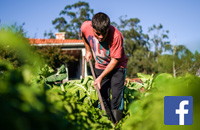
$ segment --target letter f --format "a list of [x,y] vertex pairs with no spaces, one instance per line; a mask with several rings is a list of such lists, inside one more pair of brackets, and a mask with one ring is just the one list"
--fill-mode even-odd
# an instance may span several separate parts
[[182,101],[181,101],[179,105],[179,109],[176,109],[176,114],[179,114],[179,125],[184,125],[184,114],[188,114],[188,109],[184,109],[184,106],[189,104],[189,101],[188,100],[184,100]]

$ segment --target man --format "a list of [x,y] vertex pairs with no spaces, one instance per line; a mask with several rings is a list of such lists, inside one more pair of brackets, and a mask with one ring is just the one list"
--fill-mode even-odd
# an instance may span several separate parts
[[[109,117],[113,122],[114,123],[118,121],[122,118],[124,102],[123,101],[123,93],[125,77],[127,64],[127,58],[124,52],[123,43],[123,37],[121,33],[114,26],[110,25],[110,18],[105,14],[101,12],[96,14],[92,17],[92,21],[86,21],[82,24],[81,28],[81,32],[86,50],[86,54],[85,57],[88,63],[89,59],[92,59],[92,54],[95,60],[95,73],[97,78],[94,82],[94,85],[97,85],[99,87],[100,91],[106,111],[106,112]],[[110,88],[112,92],[112,99],[110,102]],[[92,51],[92,52],[91,54],[90,47]]]

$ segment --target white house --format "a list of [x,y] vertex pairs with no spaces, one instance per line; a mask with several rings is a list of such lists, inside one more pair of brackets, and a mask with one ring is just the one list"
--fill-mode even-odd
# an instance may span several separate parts
[[72,55],[78,59],[78,61],[77,62],[69,63],[71,65],[66,65],[66,69],[68,70],[68,78],[71,79],[80,79],[87,76],[87,64],[85,58],[84,59],[85,53],[85,47],[83,41],[84,40],[69,39],[65,39],[65,33],[61,32],[60,33],[56,33],[56,39],[29,39],[30,43],[35,46],[61,46],[61,47],[64,52],[65,50],[68,55]]

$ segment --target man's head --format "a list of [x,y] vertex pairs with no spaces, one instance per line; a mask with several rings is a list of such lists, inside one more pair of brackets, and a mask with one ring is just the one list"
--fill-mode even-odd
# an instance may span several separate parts
[[92,24],[93,30],[95,37],[100,41],[98,42],[103,42],[106,38],[107,37],[110,25],[110,18],[105,14],[101,12],[100,12],[96,14],[95,14],[92,19]]

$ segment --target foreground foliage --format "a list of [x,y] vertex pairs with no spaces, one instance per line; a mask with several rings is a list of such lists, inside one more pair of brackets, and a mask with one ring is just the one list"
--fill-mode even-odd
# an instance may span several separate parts
[[[122,129],[129,130],[129,129],[140,130],[152,130],[150,129],[159,130],[175,130],[198,129],[200,126],[198,122],[199,120],[200,115],[198,111],[200,106],[199,99],[200,97],[198,91],[199,93],[200,87],[200,78],[192,75],[187,75],[183,77],[173,78],[172,75],[163,73],[158,75],[154,78],[153,79],[152,85],[152,89],[145,94],[145,96],[141,96],[139,100],[135,100],[130,106],[129,109],[131,112],[130,117],[125,120],[122,126]],[[164,124],[164,97],[167,96],[193,96],[193,125],[189,126],[176,126],[172,125],[172,126]]]
[[[84,79],[67,82],[63,84],[49,83],[48,77],[55,73],[53,71],[50,67],[44,65],[38,56],[33,53],[25,41],[22,40],[11,33],[4,32],[0,32],[0,45],[3,49],[7,45],[16,50],[21,58],[26,62],[16,69],[9,61],[0,59],[0,112],[1,110],[0,123],[1,127],[5,129],[33,130],[38,129],[58,129],[60,130],[69,129],[124,129],[148,130],[155,129],[153,130],[166,129],[196,129],[200,127],[198,122],[200,116],[199,112],[200,104],[199,102],[200,78],[192,75],[186,75],[182,77],[173,78],[172,75],[163,73],[158,75],[145,75],[138,72],[138,77],[141,79],[142,83],[127,82],[124,92],[125,101],[124,118],[115,126],[104,116],[101,115],[102,112],[97,108],[98,104],[98,98],[96,92],[93,87],[93,80],[91,76],[89,76]],[[194,118],[193,125],[189,126],[168,126],[164,125],[164,96],[193,96],[194,105],[193,116]],[[140,91],[142,87],[144,91]]]

